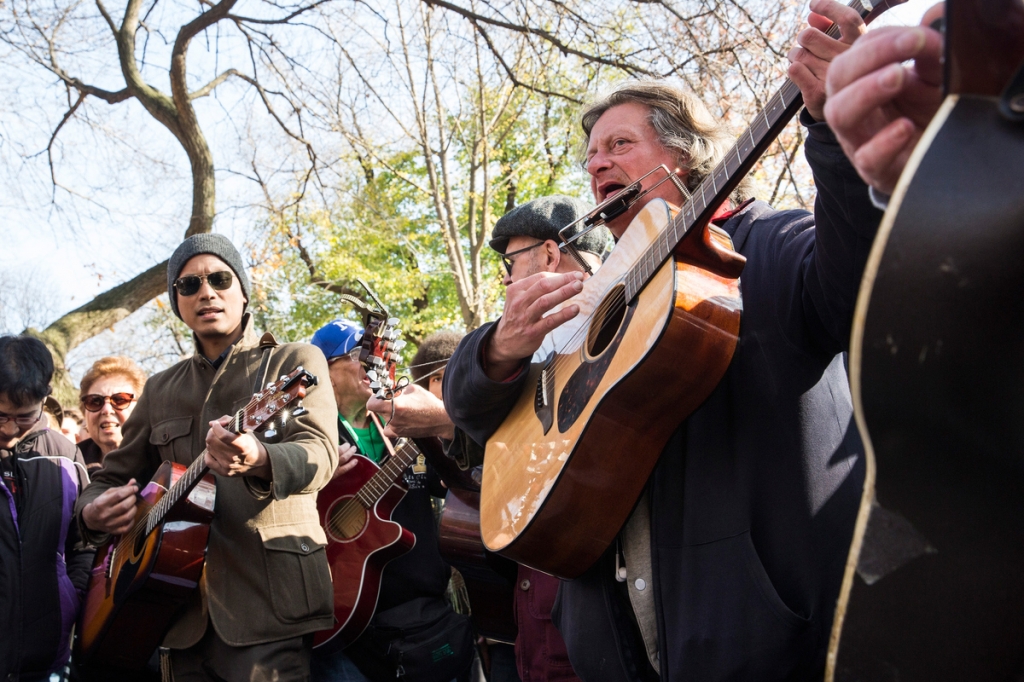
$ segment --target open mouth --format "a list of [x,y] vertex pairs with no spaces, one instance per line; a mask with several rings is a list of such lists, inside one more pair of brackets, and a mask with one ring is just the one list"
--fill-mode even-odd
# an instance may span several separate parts
[[627,186],[619,183],[609,183],[599,187],[600,201],[606,200]]
[[200,319],[213,319],[219,314],[223,312],[223,310],[219,308],[213,307],[205,307],[196,312]]

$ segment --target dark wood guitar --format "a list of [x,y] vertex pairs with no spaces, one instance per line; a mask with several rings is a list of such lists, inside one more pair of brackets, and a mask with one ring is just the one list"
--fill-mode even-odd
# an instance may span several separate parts
[[[97,550],[79,626],[78,653],[84,660],[129,669],[141,669],[146,665],[186,600],[196,588],[204,567],[210,524],[213,519],[216,491],[214,478],[205,464],[205,449],[189,467],[168,461],[162,463],[148,485],[140,492],[135,520],[131,530],[122,536],[113,536]],[[275,419],[288,419],[287,410],[306,395],[307,389],[317,384],[317,378],[300,367],[254,396],[249,404],[235,414],[228,428],[235,433],[262,430]],[[299,406],[292,410],[292,415],[301,414]]]
[[[579,316],[553,332],[558,350],[546,362],[533,365],[526,388],[509,416],[487,442],[481,501],[481,532],[487,549],[561,578],[576,578],[594,563],[612,543],[631,512],[667,440],[682,421],[704,401],[726,372],[738,341],[742,303],[738,278],[746,260],[734,251],[728,235],[708,225],[711,217],[802,105],[800,89],[788,79],[677,214],[664,201],[651,201],[636,217],[601,268],[583,284],[583,291],[570,301],[580,306]],[[856,0],[851,4],[869,21],[902,0],[893,0],[870,7]]]
[[[417,538],[390,517],[408,491],[402,481],[403,472],[422,454],[412,441],[402,440],[380,467],[366,457],[355,455],[356,467],[344,475],[335,478],[318,493],[317,506],[328,543],[326,550],[333,580],[335,623],[332,628],[314,634],[314,647],[330,654],[343,649],[357,639],[369,623],[376,609],[384,569],[390,561],[411,551]],[[380,424],[373,418],[373,422],[379,430]]]
[[[947,9],[946,100],[920,140],[896,188],[869,258],[857,307],[850,358],[851,388],[867,454],[865,489],[831,640],[827,680],[996,681],[1024,679],[1024,363],[1024,310],[1020,303],[1024,280],[1024,115],[1015,121],[1000,112],[1000,93],[1024,62],[1024,5],[1018,0],[948,0]],[[1016,106],[1024,113],[1024,91]]]
[[463,575],[469,600],[471,619],[479,634],[487,638],[507,643],[514,643],[518,632],[515,619],[514,604],[518,564],[487,551],[480,536],[480,493],[471,490],[451,488],[446,496],[438,530],[440,555]]

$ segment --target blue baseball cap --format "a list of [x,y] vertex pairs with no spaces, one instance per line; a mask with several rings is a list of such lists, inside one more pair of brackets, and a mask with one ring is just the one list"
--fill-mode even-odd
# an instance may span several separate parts
[[356,323],[345,319],[336,319],[316,331],[311,340],[312,344],[320,349],[328,360],[347,354],[360,343],[364,329]]

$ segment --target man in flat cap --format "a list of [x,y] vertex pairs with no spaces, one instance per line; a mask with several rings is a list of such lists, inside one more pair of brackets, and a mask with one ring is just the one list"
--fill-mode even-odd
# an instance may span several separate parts
[[[578,273],[581,279],[587,276],[580,264],[568,253],[560,248],[559,231],[587,214],[590,209],[584,202],[569,196],[551,195],[525,203],[508,212],[494,226],[490,246],[501,254],[505,269],[503,283],[507,286],[533,277],[540,278],[552,273]],[[559,579],[521,565],[514,595],[518,633],[515,648],[515,660],[519,678],[525,682],[540,680],[555,682],[570,682],[578,680],[569,661],[564,642],[551,620],[551,612],[559,586]],[[580,255],[593,272],[601,265],[603,256],[611,249],[611,235],[603,226],[578,238],[574,243]],[[457,393],[462,382],[461,372],[471,371],[462,352],[463,364],[449,363],[444,382],[446,395]],[[457,429],[455,447],[448,452],[458,459],[474,459],[468,451],[479,447]],[[534,356],[534,361],[542,361],[555,347],[549,335]],[[461,343],[455,357],[465,348]],[[493,660],[503,659],[498,651]],[[397,411],[393,426],[399,421]]]
[[259,337],[246,310],[251,289],[239,254],[230,241],[218,234],[189,236],[176,250],[168,263],[168,295],[173,310],[193,331],[196,354],[151,377],[123,430],[123,441],[104,459],[104,466],[79,500],[76,510],[84,538],[98,544],[109,534],[123,534],[133,526],[138,491],[162,462],[173,461],[188,465],[206,449],[205,462],[216,476],[216,515],[211,525],[204,571],[198,587],[163,638],[174,680],[308,680],[312,633],[333,624],[333,595],[325,552],[326,538],[317,515],[316,492],[329,481],[338,461],[335,400],[329,387],[310,391],[304,404],[308,412],[279,424],[274,437],[251,433],[236,434],[226,429],[230,415],[247,403],[256,388],[301,366],[325,382],[329,371],[323,354],[309,344],[277,344],[270,334]]

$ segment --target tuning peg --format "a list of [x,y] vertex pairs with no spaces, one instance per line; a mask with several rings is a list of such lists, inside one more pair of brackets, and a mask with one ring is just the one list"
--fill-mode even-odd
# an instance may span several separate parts
[[275,382],[268,382],[265,387],[266,390],[269,390],[273,388],[275,384],[273,383]]
[[296,406],[292,413],[292,417],[299,417],[304,415],[308,413],[308,410],[303,406],[301,401],[299,401]]
[[387,326],[392,327],[399,325],[400,319],[396,317],[390,317],[387,322]]
[[271,439],[277,437],[277,432],[272,421],[267,426],[263,433],[265,438]]
[[378,375],[376,371],[374,370],[369,370],[366,374],[369,379],[373,382],[378,380]]
[[393,346],[393,350],[397,352],[402,350],[407,344],[407,342],[403,340],[397,340]]

